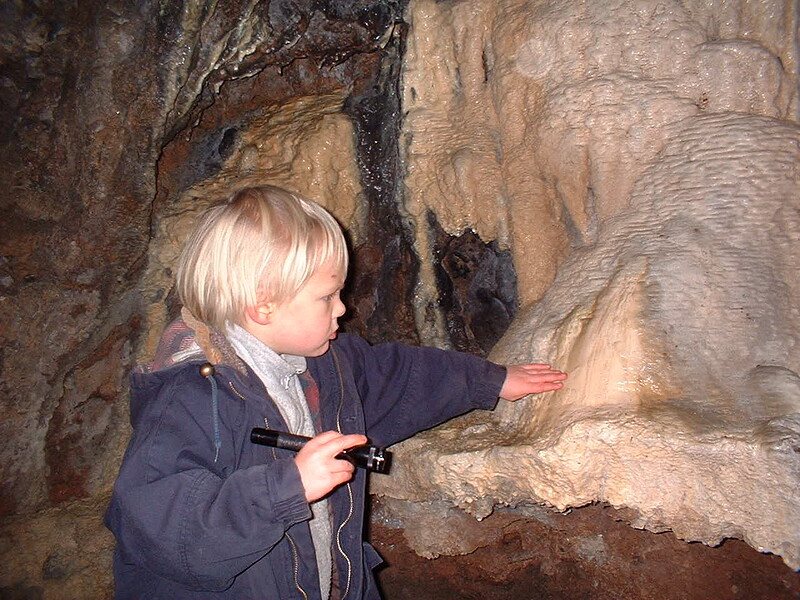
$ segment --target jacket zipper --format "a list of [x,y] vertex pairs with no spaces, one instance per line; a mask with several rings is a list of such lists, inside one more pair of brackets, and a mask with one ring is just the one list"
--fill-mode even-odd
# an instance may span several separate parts
[[[292,552],[294,583],[296,588],[306,600],[308,600],[308,597],[305,591],[300,584],[299,579],[299,558],[295,541],[287,531],[286,536],[290,544]],[[271,428],[268,418],[264,416],[264,424],[267,429]],[[277,460],[276,452],[276,448],[271,448],[272,455],[274,460]]]
[[290,536],[287,532],[286,536],[290,544],[292,550],[293,562],[293,567],[294,581],[296,589],[300,592],[305,600],[308,600],[308,596],[301,586],[299,582],[299,559],[296,544],[291,535]]
[[[341,534],[346,525],[350,522],[354,511],[354,502],[351,484],[348,481],[346,488],[348,492],[349,502],[349,508],[347,516],[338,528],[336,535],[336,542],[338,551],[345,561],[347,566],[347,573],[346,584],[340,600],[345,600],[349,593],[351,584],[352,572],[352,564],[350,559],[345,552],[341,542]],[[343,408],[344,398],[344,384],[337,352],[332,346],[331,350],[339,382],[339,403],[336,415],[336,425],[338,433],[342,433],[341,422],[341,413]]]
[[[286,537],[290,544],[292,554],[293,574],[295,587],[302,595],[305,600],[308,600],[308,595],[300,584],[299,579],[299,558],[296,543],[290,534],[286,533]],[[245,400],[244,396],[236,389],[232,381],[229,381],[228,384],[231,389],[240,399]],[[268,418],[264,417],[265,428],[270,429],[270,424]],[[275,448],[271,448],[272,455],[274,460],[277,460],[276,450]]]
[[[264,417],[264,422],[266,430],[267,429],[271,429],[271,427],[269,421],[267,417]],[[277,460],[276,448],[272,447],[270,449],[272,454],[273,460]]]

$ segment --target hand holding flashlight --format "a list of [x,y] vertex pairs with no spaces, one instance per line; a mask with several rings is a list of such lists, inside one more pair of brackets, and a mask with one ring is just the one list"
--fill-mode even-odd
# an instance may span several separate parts
[[353,439],[367,440],[362,434],[344,435],[331,431],[325,432],[313,438],[262,428],[253,428],[250,438],[253,443],[291,450],[299,452],[296,460],[308,501],[313,502],[323,497],[336,487],[350,480],[356,466],[385,474],[389,468],[391,453],[383,449],[369,444],[355,445]]

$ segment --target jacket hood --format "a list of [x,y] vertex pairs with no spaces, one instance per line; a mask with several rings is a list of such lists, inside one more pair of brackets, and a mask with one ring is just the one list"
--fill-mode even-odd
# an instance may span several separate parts
[[[135,367],[131,376],[131,386],[130,415],[131,423],[135,427],[146,403],[157,395],[160,388],[170,377],[165,373],[181,366],[194,365],[202,375],[208,379],[211,389],[213,409],[216,417],[216,381],[212,378],[217,366],[228,366],[244,374],[248,370],[244,362],[239,358],[223,333],[206,325],[194,317],[191,312],[183,307],[180,317],[171,322],[163,332],[153,360]],[[200,368],[205,362],[212,368],[201,372]]]
[[213,365],[228,365],[242,372],[247,372],[244,364],[236,354],[226,337],[221,331],[210,327],[195,318],[188,309],[182,308],[180,317],[171,322],[162,333],[154,358],[151,362],[139,365],[135,369],[135,373],[154,373],[185,362],[208,362]]

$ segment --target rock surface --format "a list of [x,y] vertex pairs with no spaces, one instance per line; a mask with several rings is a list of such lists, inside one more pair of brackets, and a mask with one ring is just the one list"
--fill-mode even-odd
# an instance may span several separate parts
[[[502,187],[509,202],[528,207],[520,221],[560,230],[574,247],[540,301],[519,315],[489,358],[504,363],[544,360],[572,373],[566,388],[543,398],[502,405],[492,414],[472,414],[399,445],[392,478],[378,480],[375,491],[390,498],[415,501],[444,500],[482,518],[496,507],[533,501],[564,509],[599,501],[635,510],[632,525],[714,545],[728,537],[741,538],[758,550],[779,554],[793,569],[800,569],[800,274],[795,265],[800,254],[800,128],[795,121],[796,58],[782,36],[792,20],[784,5],[763,4],[756,13],[719,7],[707,14],[676,3],[622,2],[613,6],[565,2],[545,8],[516,2],[442,4],[423,1],[412,5],[412,43],[430,44],[423,56],[442,58],[431,74],[412,61],[405,81],[412,97],[410,170],[417,201],[444,215],[466,215],[475,201],[431,177],[448,171],[445,162],[475,145],[486,148],[485,140],[462,134],[470,127],[495,131],[495,151],[463,171],[482,185],[469,188],[493,199]],[[520,296],[538,297],[524,282],[546,281],[531,257],[535,238],[508,238],[520,276]],[[424,555],[463,553],[441,528],[417,534],[407,530],[410,545]],[[428,111],[453,123],[479,105],[483,111],[461,128],[416,125],[412,114]],[[478,60],[495,67],[477,82],[467,74]],[[431,37],[429,27],[439,21],[452,23],[445,36]],[[496,229],[514,214],[494,211]],[[671,47],[675,60],[657,60]],[[476,231],[487,231],[483,220],[475,218]],[[483,54],[472,48],[483,35]],[[521,153],[514,140],[531,145]]]
[[594,505],[572,510],[567,514],[531,506],[514,509],[500,509],[481,522],[453,507],[443,516],[453,525],[458,524],[458,536],[473,543],[477,547],[467,555],[441,556],[432,560],[422,558],[408,546],[405,532],[409,526],[438,529],[442,513],[427,521],[423,504],[407,504],[402,520],[381,518],[385,509],[377,503],[372,536],[388,565],[377,572],[379,581],[387,600],[588,600],[795,600],[800,594],[800,574],[791,572],[777,556],[760,554],[739,540],[729,540],[714,548],[699,544],[688,544],[667,533],[657,535],[632,528],[626,523],[624,513],[603,505]]

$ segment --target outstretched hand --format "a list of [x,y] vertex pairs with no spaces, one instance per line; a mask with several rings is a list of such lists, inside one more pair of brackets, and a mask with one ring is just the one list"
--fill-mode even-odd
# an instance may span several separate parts
[[563,382],[567,377],[566,373],[552,368],[546,364],[523,364],[507,366],[507,376],[500,393],[501,398],[513,402],[527,395],[557,390],[563,388]]

